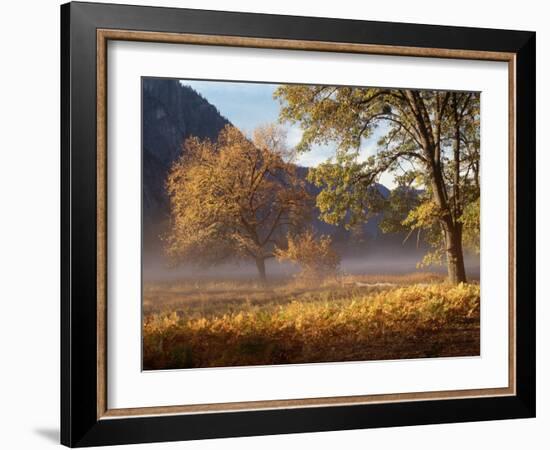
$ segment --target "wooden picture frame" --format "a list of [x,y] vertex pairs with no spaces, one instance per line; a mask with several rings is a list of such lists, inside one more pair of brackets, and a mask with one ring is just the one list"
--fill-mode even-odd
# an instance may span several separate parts
[[[61,275],[61,442],[69,447],[319,431],[467,421],[535,417],[535,33],[529,32],[359,21],[86,3],[76,2],[61,6],[61,143],[61,205]],[[107,227],[106,223],[107,135],[107,42],[111,40],[134,41],[332,52],[504,61],[509,66],[509,257],[509,386],[505,388],[287,400],[187,405],[125,409],[110,409],[107,404],[106,322]]]

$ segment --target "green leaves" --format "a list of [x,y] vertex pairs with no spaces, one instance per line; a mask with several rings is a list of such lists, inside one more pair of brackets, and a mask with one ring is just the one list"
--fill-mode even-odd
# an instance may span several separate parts
[[[471,93],[404,89],[285,85],[274,93],[281,103],[280,120],[299,124],[304,132],[298,147],[299,151],[309,151],[313,144],[337,143],[338,152],[335,159],[324,163],[310,171],[310,180],[323,189],[316,199],[322,219],[331,224],[344,223],[348,228],[369,219],[368,211],[385,209],[386,214],[381,227],[386,232],[413,231],[434,249],[430,262],[443,254],[443,247],[453,247],[444,239],[460,240],[463,225],[465,243],[474,248],[479,247],[479,94]],[[383,173],[392,173],[397,184],[408,189],[413,187],[423,192],[423,199],[412,202],[404,202],[402,192],[392,195],[388,201],[382,201],[374,195],[376,184]],[[383,126],[383,131],[374,154],[363,160],[360,150],[362,141],[370,136],[376,128]],[[445,238],[442,233],[442,226],[446,229]]]
[[470,203],[466,206],[460,219],[463,225],[463,238],[464,242],[467,246],[478,254],[480,251],[480,200],[478,197],[477,200]]
[[316,202],[322,220],[333,225],[343,224],[347,229],[351,229],[358,224],[367,220],[380,210],[384,200],[375,185],[370,181],[370,177],[364,169],[369,166],[369,162],[359,163],[348,155],[342,154],[337,157],[337,161],[324,163],[309,171],[308,180],[323,189],[317,197]]
[[274,95],[281,103],[280,120],[295,123],[299,123],[303,131],[302,139],[298,146],[299,151],[306,151],[310,149],[312,144],[326,144],[333,141],[338,142],[341,148],[346,150],[359,148],[362,138],[367,138],[376,126],[376,122],[370,119],[375,116],[383,115],[384,111],[391,112],[391,108],[378,100],[383,97],[381,89],[370,89],[350,87],[289,85],[283,85],[276,90]]

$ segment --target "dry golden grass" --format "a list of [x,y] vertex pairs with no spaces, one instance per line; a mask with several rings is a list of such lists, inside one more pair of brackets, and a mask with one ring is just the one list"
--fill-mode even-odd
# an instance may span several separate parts
[[440,276],[432,274],[413,274],[407,276],[347,277],[313,285],[294,281],[267,289],[252,282],[214,282],[147,285],[145,289],[143,335],[144,369],[152,369],[346,361],[443,356],[479,355],[479,286],[475,284],[450,285],[443,283]]

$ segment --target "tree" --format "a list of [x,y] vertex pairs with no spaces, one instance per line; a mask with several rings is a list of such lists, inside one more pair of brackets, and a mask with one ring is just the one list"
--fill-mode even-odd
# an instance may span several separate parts
[[[306,151],[314,144],[339,143],[335,159],[322,164],[310,172],[310,180],[324,189],[316,200],[323,219],[332,224],[343,222],[350,226],[366,219],[383,203],[373,186],[384,172],[393,172],[400,187],[418,185],[423,192],[415,210],[410,212],[400,225],[411,230],[429,230],[435,250],[430,257],[446,254],[449,280],[454,283],[466,281],[463,253],[463,215],[465,210],[479,198],[479,94],[468,93],[398,89],[290,85],[278,87],[275,95],[282,103],[280,119],[300,124],[304,132],[297,150]],[[363,161],[360,157],[361,144],[378,127],[382,127],[383,137],[379,140],[377,152]]]
[[170,201],[171,215],[171,227],[166,239],[166,251],[176,263],[183,260],[206,265],[218,264],[230,258],[250,258],[255,261],[261,282],[266,281],[265,260],[274,256],[275,247],[282,244],[287,232],[299,229],[307,216],[309,198],[304,188],[304,181],[299,179],[284,142],[284,133],[278,128],[270,126],[256,130],[251,141],[236,128],[228,125],[220,132],[217,141],[192,137],[185,141],[181,157],[173,165],[168,176],[166,186]]
[[286,248],[277,248],[275,251],[276,258],[280,261],[289,261],[301,267],[300,278],[307,279],[317,280],[327,276],[333,275],[337,272],[340,262],[339,256],[332,247],[332,241],[330,236],[322,235],[317,238],[311,229],[307,229],[302,233],[288,236]]

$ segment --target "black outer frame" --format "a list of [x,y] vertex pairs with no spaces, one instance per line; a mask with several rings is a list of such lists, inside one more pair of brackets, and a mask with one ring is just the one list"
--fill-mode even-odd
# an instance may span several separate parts
[[[365,428],[535,417],[535,379],[535,33],[531,32],[257,14],[73,2],[61,6],[61,443],[72,447],[338,430]],[[516,370],[517,396],[490,397],[322,407],[108,419],[97,419],[97,297],[96,274],[97,267],[96,188],[96,32],[97,28],[322,41],[505,52],[516,53],[516,299]]]

